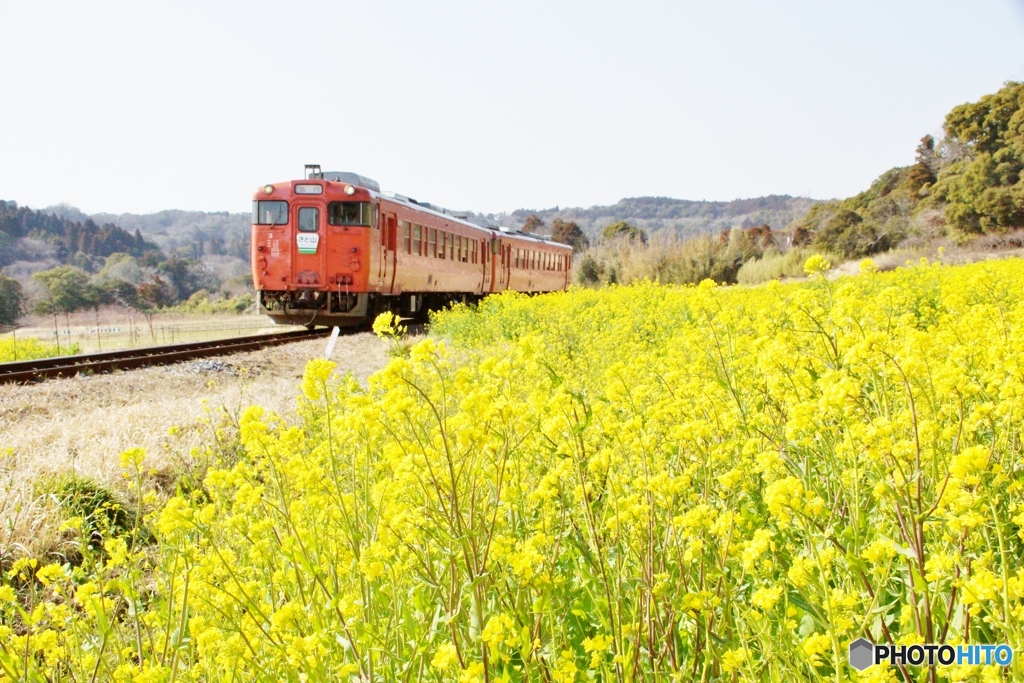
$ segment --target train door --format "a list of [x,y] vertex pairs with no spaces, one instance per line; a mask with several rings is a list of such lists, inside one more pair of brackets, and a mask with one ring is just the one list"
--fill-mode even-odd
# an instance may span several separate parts
[[326,239],[321,237],[325,234],[322,222],[325,218],[320,205],[303,205],[296,203],[294,209],[293,223],[296,227],[293,247],[295,256],[292,260],[292,282],[299,286],[320,286],[326,282],[325,269],[325,257],[327,250]]
[[380,224],[380,255],[378,275],[378,281],[384,287],[384,291],[391,292],[395,276],[396,251],[397,243],[397,218],[395,213],[382,213]]
[[494,238],[491,239],[487,250],[489,259],[488,270],[491,276],[490,288],[489,292],[499,292],[503,289],[502,284],[504,277],[503,254],[500,239]]
[[507,245],[501,245],[501,276],[499,284],[499,290],[509,289],[511,273],[511,246]]
[[483,279],[481,288],[481,292],[486,294],[491,291],[491,278],[492,274],[491,265],[491,258],[489,240],[481,239],[479,243],[480,256],[481,260],[480,264],[483,269]]

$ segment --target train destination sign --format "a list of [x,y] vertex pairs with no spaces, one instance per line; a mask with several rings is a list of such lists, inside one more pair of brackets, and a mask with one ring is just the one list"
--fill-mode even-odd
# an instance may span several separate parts
[[314,254],[316,253],[319,241],[319,235],[316,233],[303,233],[299,232],[296,236],[297,247],[300,254]]

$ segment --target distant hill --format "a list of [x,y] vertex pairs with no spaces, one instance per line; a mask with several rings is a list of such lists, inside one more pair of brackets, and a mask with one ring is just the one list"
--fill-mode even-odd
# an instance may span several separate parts
[[538,210],[521,209],[507,214],[499,214],[490,217],[509,227],[521,227],[530,215],[535,214],[548,225],[556,218],[566,221],[575,221],[590,238],[596,237],[606,225],[624,220],[652,234],[668,230],[681,238],[703,233],[716,233],[734,227],[750,227],[766,224],[775,229],[780,229],[808,212],[817,200],[786,195],[771,195],[750,199],[739,199],[731,201],[704,201],[686,200],[663,197],[643,197],[625,198],[613,205],[584,208],[554,208]]
[[0,262],[0,266],[6,266],[18,260],[42,260],[37,258],[41,252],[45,257],[61,263],[70,263],[76,259],[102,259],[115,253],[125,253],[137,258],[159,249],[156,244],[145,239],[139,231],[129,232],[109,221],[98,221],[87,216],[68,218],[41,211],[35,211],[11,201],[0,201]]
[[248,261],[251,223],[251,215],[246,213],[212,212],[167,210],[151,214],[124,213],[120,214],[102,213],[89,216],[73,206],[63,204],[44,208],[41,212],[77,221],[91,219],[96,222],[113,223],[129,231],[138,231],[169,253],[176,253],[181,256],[201,260],[207,256],[228,256]]

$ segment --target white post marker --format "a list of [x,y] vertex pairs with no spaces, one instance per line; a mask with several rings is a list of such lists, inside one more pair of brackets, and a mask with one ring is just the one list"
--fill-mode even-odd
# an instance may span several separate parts
[[329,360],[333,352],[335,345],[340,334],[340,328],[337,326],[335,326],[332,332],[327,346],[325,352],[324,359]]

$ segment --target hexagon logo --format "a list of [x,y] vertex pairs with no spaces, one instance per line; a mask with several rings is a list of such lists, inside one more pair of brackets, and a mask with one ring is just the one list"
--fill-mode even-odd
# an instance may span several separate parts
[[849,662],[852,667],[862,672],[874,664],[874,645],[869,641],[864,638],[858,638],[849,645]]

